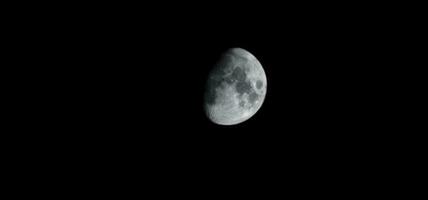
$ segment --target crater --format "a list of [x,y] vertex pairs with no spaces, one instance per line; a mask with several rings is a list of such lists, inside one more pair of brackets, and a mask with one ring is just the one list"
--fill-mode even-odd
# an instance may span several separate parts
[[242,99],[239,103],[240,108],[241,107],[244,107],[245,105],[245,101],[242,101]]
[[251,104],[252,104],[258,99],[259,95],[258,95],[254,92],[253,92],[249,95],[248,99]]

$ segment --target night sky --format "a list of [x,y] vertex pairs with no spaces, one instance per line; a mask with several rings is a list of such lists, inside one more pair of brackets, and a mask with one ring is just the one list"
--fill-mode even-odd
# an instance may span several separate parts
[[[67,66],[67,87],[72,93],[66,96],[68,102],[64,108],[69,114],[67,119],[57,124],[59,130],[66,129],[71,132],[62,141],[72,146],[77,145],[77,150],[70,150],[71,154],[79,154],[90,163],[102,166],[108,161],[111,166],[129,168],[130,173],[145,168],[146,172],[163,178],[190,179],[201,182],[207,179],[228,182],[228,177],[238,180],[269,182],[274,179],[289,180],[296,187],[307,180],[320,185],[333,179],[338,182],[368,176],[381,161],[392,155],[384,152],[398,135],[385,130],[394,126],[392,103],[389,98],[396,83],[391,81],[401,61],[396,57],[390,25],[374,12],[368,10],[363,16],[358,9],[333,9],[303,6],[272,9],[264,9],[252,4],[251,9],[220,11],[215,9],[186,12],[172,9],[154,14],[138,11],[125,10],[83,18],[73,28],[67,27],[60,39],[69,47],[67,56],[58,59]],[[232,126],[220,126],[209,121],[203,110],[203,93],[209,70],[226,49],[238,47],[248,50],[260,61],[267,75],[267,95],[261,108],[252,118],[240,124]]]

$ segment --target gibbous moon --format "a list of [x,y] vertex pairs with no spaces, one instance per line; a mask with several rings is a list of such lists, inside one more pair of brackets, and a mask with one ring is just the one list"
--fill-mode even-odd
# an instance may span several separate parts
[[267,82],[266,76],[261,64],[251,53],[241,48],[233,48],[224,52],[209,74],[206,87],[204,106],[207,117],[213,122],[220,125],[231,125],[238,124],[247,120],[253,116],[261,107],[266,96]]

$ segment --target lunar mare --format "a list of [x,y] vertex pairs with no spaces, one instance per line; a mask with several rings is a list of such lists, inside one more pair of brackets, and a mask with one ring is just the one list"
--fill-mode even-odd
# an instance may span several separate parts
[[206,86],[205,99],[205,110],[208,117],[214,123],[222,125],[231,125],[240,123],[245,121],[252,117],[260,108],[264,100],[266,94],[267,84],[266,76],[261,64],[250,52],[240,48],[233,48],[226,51],[221,57],[210,73],[208,79]]

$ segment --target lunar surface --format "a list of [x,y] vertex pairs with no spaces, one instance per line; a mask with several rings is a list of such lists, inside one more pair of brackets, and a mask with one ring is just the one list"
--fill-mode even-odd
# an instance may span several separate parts
[[233,48],[226,51],[215,65],[209,75],[206,86],[205,99],[204,108],[208,118],[214,123],[222,125],[231,125],[238,124],[247,120],[253,116],[260,108],[265,98],[267,86],[267,79],[263,68],[259,61],[249,52],[241,48]]

